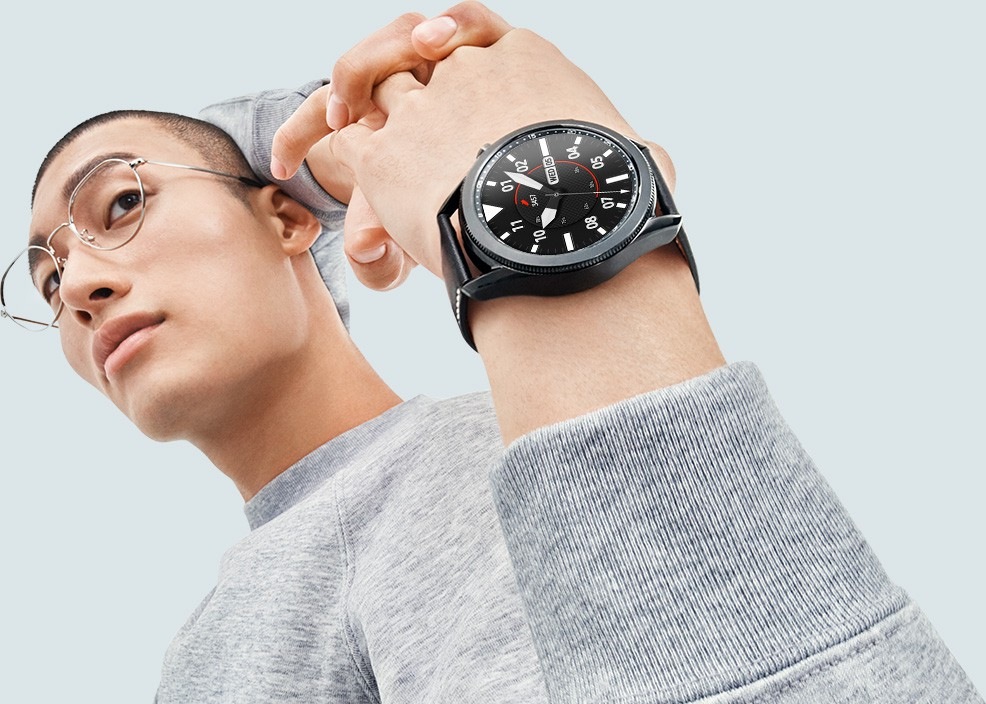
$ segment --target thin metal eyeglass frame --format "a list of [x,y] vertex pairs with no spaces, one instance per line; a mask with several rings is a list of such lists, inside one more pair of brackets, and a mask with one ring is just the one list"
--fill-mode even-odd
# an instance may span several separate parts
[[[147,164],[164,166],[206,173],[217,176],[234,179],[245,185],[252,187],[263,188],[265,184],[255,179],[203,167],[151,160],[140,157],[129,161],[118,158],[107,159],[98,163],[80,180],[71,193],[68,204],[68,221],[57,226],[47,238],[45,247],[30,245],[17,254],[0,279],[0,318],[7,318],[24,329],[34,332],[38,332],[51,328],[58,328],[57,321],[65,307],[62,300],[50,323],[45,323],[13,315],[7,311],[4,295],[4,284],[13,267],[23,255],[33,249],[46,252],[55,262],[57,274],[61,280],[65,258],[59,258],[51,244],[53,238],[63,228],[67,228],[85,245],[101,251],[111,251],[121,248],[134,239],[142,227],[146,214],[146,204],[144,186],[137,169],[141,165]],[[109,163],[121,163],[127,165],[132,171],[137,181],[140,194],[141,213],[134,231],[126,240],[112,247],[101,247],[95,244],[95,238],[86,231],[79,232],[75,225],[73,214],[73,206],[80,191],[93,175]],[[17,321],[25,322],[40,326],[36,329],[20,325]]]

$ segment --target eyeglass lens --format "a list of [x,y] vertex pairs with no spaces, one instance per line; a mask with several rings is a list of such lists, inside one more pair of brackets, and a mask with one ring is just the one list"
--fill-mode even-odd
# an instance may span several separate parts
[[[69,205],[69,227],[88,245],[98,249],[110,250],[123,246],[136,235],[144,216],[144,191],[135,170],[125,160],[114,159],[101,163],[83,179],[75,191]],[[51,326],[61,309],[61,299],[58,292],[62,272],[54,256],[44,247],[30,246],[4,272],[0,287],[4,315],[27,329],[40,330]],[[50,240],[58,256],[67,256],[59,249],[65,247],[68,230],[60,228],[61,233]]]
[[143,217],[144,201],[141,183],[135,171],[125,160],[112,159],[100,164],[81,181],[74,194],[69,207],[69,223],[80,238],[91,246],[100,249],[114,249],[124,245],[135,236]]
[[56,260],[47,249],[39,246],[29,246],[19,255],[4,273],[0,290],[5,316],[22,327],[31,330],[42,330],[52,325],[61,308],[61,299],[58,292],[61,272]]

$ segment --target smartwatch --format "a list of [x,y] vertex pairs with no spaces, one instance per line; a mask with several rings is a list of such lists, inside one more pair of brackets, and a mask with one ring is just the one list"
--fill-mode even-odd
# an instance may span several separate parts
[[[469,301],[517,295],[553,296],[583,291],[608,280],[643,254],[673,242],[687,261],[697,289],[700,285],[695,262],[669,189],[645,146],[601,125],[577,121],[553,121],[534,124],[513,132],[480,150],[477,161],[440,210],[438,217],[446,286],[456,320],[466,342],[475,349],[469,323]],[[450,216],[457,211],[461,232],[461,246]],[[473,277],[465,257],[481,272]]]

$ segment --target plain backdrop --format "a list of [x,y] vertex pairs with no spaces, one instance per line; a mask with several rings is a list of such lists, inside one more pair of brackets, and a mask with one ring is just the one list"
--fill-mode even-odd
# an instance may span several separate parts
[[[984,293],[984,197],[984,15],[982,3],[838,2],[666,2],[640,7],[611,0],[604,3],[492,3],[508,20],[546,35],[601,85],[639,133],[666,146],[678,168],[677,197],[701,271],[703,302],[727,359],[757,362],[786,418],[876,550],[890,575],[917,600],[981,691],[986,691],[984,548]],[[183,443],[154,444],[68,369],[54,333],[30,334],[0,322],[3,368],[0,440],[3,509],[0,513],[0,702],[150,702],[167,642],[214,583],[219,558],[248,530],[237,491],[195,449]],[[27,238],[30,186],[47,149],[76,122],[114,108],[147,108],[192,113],[214,100],[329,75],[335,58],[361,38],[408,9],[437,15],[443,2],[299,3],[22,3],[6,16],[0,50],[3,80],[2,258],[12,258]],[[441,283],[420,269],[398,293],[371,293],[352,282],[353,336],[400,395],[446,396],[486,387],[482,366],[457,335]],[[525,81],[551,81],[533,65]],[[498,110],[495,90],[478,110]]]

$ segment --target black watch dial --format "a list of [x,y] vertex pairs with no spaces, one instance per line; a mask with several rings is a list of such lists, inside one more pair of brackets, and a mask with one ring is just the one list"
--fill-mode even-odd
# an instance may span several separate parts
[[526,133],[509,142],[492,155],[477,177],[473,199],[476,214],[492,235],[506,245],[521,252],[539,255],[555,255],[576,252],[600,241],[616,229],[634,208],[639,194],[639,179],[635,163],[622,147],[604,134],[585,128],[570,126],[555,126]]

